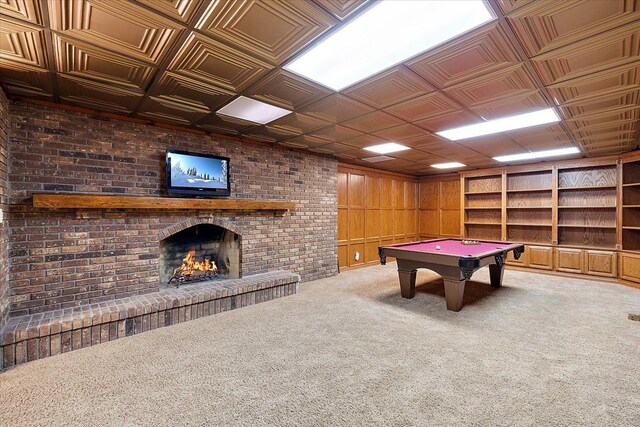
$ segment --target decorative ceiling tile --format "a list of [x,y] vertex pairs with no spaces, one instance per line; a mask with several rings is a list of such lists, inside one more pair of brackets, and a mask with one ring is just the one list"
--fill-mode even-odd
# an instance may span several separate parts
[[579,139],[583,139],[591,137],[595,137],[601,135],[617,135],[622,136],[634,134],[638,131],[639,124],[638,122],[628,121],[629,122],[617,123],[609,123],[574,129],[572,131],[573,135]]
[[73,37],[98,46],[102,48],[128,55],[138,60],[151,62],[157,65],[167,53],[168,47],[172,46],[183,27],[169,20],[130,2],[107,0],[76,0],[71,2],[65,1],[49,2],[49,11],[52,29],[67,37]]
[[266,125],[267,129],[276,134],[291,137],[310,132],[329,125],[327,121],[308,115],[297,113],[293,113],[284,116]]
[[158,78],[155,86],[150,95],[162,98],[172,99],[175,103],[192,104],[200,110],[216,110],[231,100],[237,94],[228,90],[210,85],[199,80],[195,80],[182,75],[170,72],[165,72],[162,76]]
[[500,118],[552,107],[545,99],[538,90],[522,93],[517,96],[503,99],[471,107],[469,109],[486,120]]
[[490,72],[506,68],[520,61],[519,55],[515,51],[507,35],[500,24],[494,22],[485,28],[473,31],[461,38],[457,38],[437,48],[418,58],[408,62],[408,67],[421,76],[441,88],[446,87],[484,75]]
[[317,147],[324,145],[330,144],[332,141],[317,136],[307,135],[301,135],[284,141],[280,141],[279,145],[296,148],[307,149]]
[[327,154],[334,154],[353,151],[354,149],[353,147],[339,143],[332,143],[316,147],[310,149],[310,151]]
[[328,140],[331,142],[340,142],[344,140],[358,136],[364,133],[343,126],[334,124],[311,132],[310,131],[310,135],[320,137]]
[[362,116],[342,122],[341,124],[347,127],[363,132],[371,132],[371,133],[394,126],[398,126],[405,123],[403,120],[381,111],[375,111]]
[[[359,149],[363,149],[366,147],[387,143],[388,140],[368,134],[365,134],[360,136],[342,141],[341,144],[348,145]],[[373,156],[372,152],[365,152],[372,156]]]
[[437,135],[427,133],[414,137],[402,140],[402,144],[409,147],[419,149],[428,153],[435,149],[440,149],[444,145],[451,145],[451,142],[437,136]]
[[212,2],[196,25],[203,33],[232,45],[237,48],[276,64],[282,63],[285,59],[335,24],[335,19],[320,8],[311,3],[305,2],[292,2],[285,0],[258,1],[254,0],[229,0],[222,2],[218,1]]
[[155,67],[93,46],[80,41],[68,39],[54,34],[53,39],[54,48],[56,53],[57,70],[62,73],[66,73],[80,77],[112,84],[142,89],[146,87],[155,71]]
[[585,99],[634,90],[640,89],[640,62],[634,63],[591,74],[564,82],[553,85],[547,86],[547,90],[554,98],[557,104],[561,104],[579,102]]
[[497,4],[505,15],[506,15],[530,3],[535,0],[497,0]]
[[197,123],[197,127],[211,132],[221,134],[236,135],[251,128],[255,127],[255,124],[246,122],[242,123],[229,121],[215,114],[210,114],[201,119]]
[[278,69],[245,91],[245,95],[289,110],[294,110],[323,98],[333,93],[323,87],[284,70]]
[[273,66],[247,55],[218,42],[194,33],[190,35],[169,66],[170,70],[182,75],[233,91],[239,92],[265,74]]
[[434,91],[433,87],[404,66],[399,66],[365,81],[347,90],[343,93],[348,96],[379,109],[423,95]]
[[555,50],[551,52],[537,56],[531,59],[532,64],[545,84],[549,85],[621,65],[640,60],[640,26],[632,24],[573,44],[564,48]]
[[414,123],[422,128],[432,132],[437,132],[449,129],[468,125],[480,122],[481,121],[476,115],[465,110],[461,110],[439,116],[416,121]]
[[333,14],[333,15],[341,20],[345,19],[349,15],[353,12],[367,3],[371,3],[371,0],[313,0],[317,3]]
[[58,81],[59,95],[62,102],[68,104],[75,105],[99,111],[104,111],[123,114],[130,114],[138,104],[144,95],[144,91],[133,89],[127,89],[118,87],[114,85],[97,82],[68,75],[58,75]]
[[165,15],[186,23],[188,22],[201,4],[203,0],[165,0],[161,1],[155,0],[136,0],[136,1]]
[[600,112],[614,109],[632,107],[640,105],[640,89],[626,92],[621,92],[594,98],[590,98],[582,101],[561,106],[560,110],[565,118],[575,118]]
[[25,67],[23,68],[3,68],[7,65],[11,65],[8,61],[4,62],[0,60],[0,79],[4,84],[4,86],[9,93],[30,98],[48,99],[53,99],[53,88],[51,74],[47,71],[41,69]]
[[637,22],[640,18],[640,4],[635,1],[623,0],[601,1],[583,0],[579,1],[535,1],[508,16],[508,20],[525,49],[530,56],[550,51],[580,40],[588,39],[597,34],[630,22]]
[[137,116],[156,121],[174,123],[182,125],[189,125],[194,123],[201,119],[209,113],[209,109],[199,107],[194,105],[158,97],[148,97],[137,110]]
[[379,131],[375,132],[374,136],[390,141],[399,141],[423,135],[427,133],[425,130],[419,127],[412,124],[407,123],[402,125],[389,128]]
[[574,131],[583,129],[598,128],[611,125],[625,125],[631,123],[638,122],[640,119],[640,105],[636,105],[632,107],[606,111],[585,116],[569,119],[566,122],[570,129]]
[[341,94],[333,94],[301,109],[301,112],[333,123],[340,122],[363,115],[375,109],[357,101],[351,99]]
[[0,15],[9,16],[23,21],[27,21],[34,24],[43,25],[42,14],[39,1],[29,0],[2,0],[0,3]]
[[526,151],[523,147],[507,137],[501,134],[496,134],[475,138],[471,138],[455,142],[488,157],[492,157],[522,152]]
[[443,94],[438,92],[425,95],[385,108],[384,111],[410,122],[416,121],[442,115],[454,111],[462,109],[460,105]]
[[46,69],[48,68],[47,56],[45,45],[44,32],[41,27],[31,24],[6,18],[0,15],[0,66],[3,68],[13,68],[36,67]]
[[519,96],[537,89],[536,85],[522,63],[508,68],[500,70],[488,75],[464,82],[454,86],[444,89],[445,93],[464,105],[469,107],[489,102],[498,99]]

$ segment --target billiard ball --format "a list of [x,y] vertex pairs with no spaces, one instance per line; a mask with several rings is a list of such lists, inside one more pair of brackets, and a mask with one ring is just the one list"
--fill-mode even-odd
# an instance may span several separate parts
[[436,250],[440,250],[440,246],[438,244],[436,247]]

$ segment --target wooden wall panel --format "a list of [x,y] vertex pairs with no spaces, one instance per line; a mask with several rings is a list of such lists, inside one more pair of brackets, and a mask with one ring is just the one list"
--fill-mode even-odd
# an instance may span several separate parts
[[381,245],[418,240],[417,208],[418,186],[416,177],[395,174],[351,165],[340,164],[338,178],[338,247],[340,269],[379,263],[377,248]]
[[424,178],[419,181],[419,213],[418,211],[419,237],[423,239],[438,237],[458,237],[461,235],[460,228],[460,180],[458,175],[444,175],[434,177]]

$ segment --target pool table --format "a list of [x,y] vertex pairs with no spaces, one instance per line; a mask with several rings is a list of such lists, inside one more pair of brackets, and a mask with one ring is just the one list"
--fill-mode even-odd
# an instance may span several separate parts
[[381,246],[378,250],[382,266],[386,264],[386,257],[392,257],[396,258],[402,297],[411,299],[415,296],[415,290],[416,272],[418,268],[425,268],[440,274],[444,281],[447,310],[458,311],[462,308],[465,285],[475,271],[489,264],[491,286],[499,288],[502,284],[505,257],[509,251],[513,251],[517,260],[524,251],[524,245],[519,243],[480,240],[471,245],[463,244],[463,239],[436,239],[432,240]]

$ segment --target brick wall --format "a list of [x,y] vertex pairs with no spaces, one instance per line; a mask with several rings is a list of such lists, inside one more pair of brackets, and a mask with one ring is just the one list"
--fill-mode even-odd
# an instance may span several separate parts
[[[169,233],[196,223],[212,223],[230,228],[242,236],[242,275],[247,275],[279,269],[286,269],[299,274],[303,282],[333,275],[337,272],[336,238],[337,220],[336,160],[275,147],[245,143],[83,114],[33,104],[11,103],[10,195],[11,315],[20,315],[73,306],[159,290],[159,240]],[[276,214],[271,212],[106,210],[102,211],[50,211],[33,209],[29,198],[33,192],[51,191],[161,195],[164,188],[164,151],[168,148],[223,155],[231,158],[232,197],[248,199],[277,199],[294,201],[298,206],[294,211]]]
[[[7,161],[8,155],[9,123],[9,103],[5,94],[2,88],[0,88],[0,209],[4,218],[7,211],[8,195],[8,178]],[[7,222],[3,220],[0,224],[0,328],[1,328],[8,313],[9,303],[8,293],[9,288],[7,279],[9,262],[8,257],[8,226]]]

